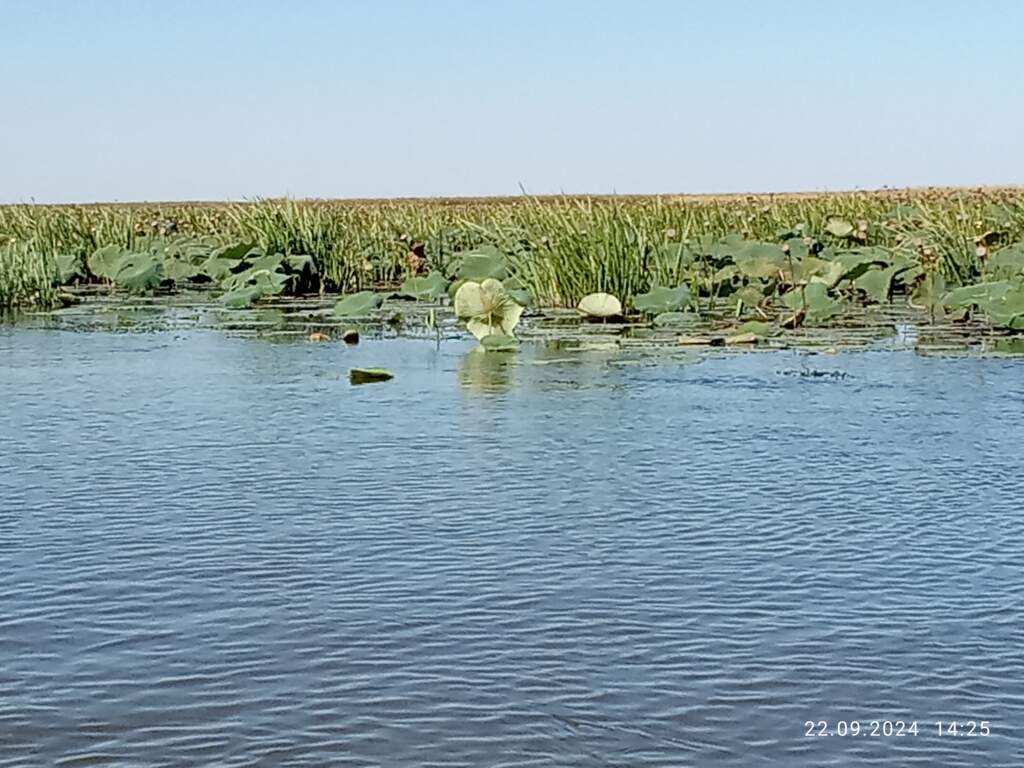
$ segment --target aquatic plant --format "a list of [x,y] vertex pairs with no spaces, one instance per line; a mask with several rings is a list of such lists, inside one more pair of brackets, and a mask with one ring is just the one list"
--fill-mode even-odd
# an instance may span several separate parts
[[488,278],[480,282],[468,280],[462,284],[455,296],[454,307],[457,317],[465,321],[467,330],[479,340],[495,334],[514,338],[516,327],[522,315],[524,308],[514,300],[499,280],[495,278]]
[[604,319],[622,315],[622,305],[618,298],[610,294],[598,292],[586,295],[582,298],[577,306],[578,311],[585,315],[593,318]]

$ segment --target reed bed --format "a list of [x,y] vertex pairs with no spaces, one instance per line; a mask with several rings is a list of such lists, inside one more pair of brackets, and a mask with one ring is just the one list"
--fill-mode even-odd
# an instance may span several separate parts
[[950,284],[966,284],[983,274],[987,247],[1024,240],[1024,189],[932,189],[812,195],[744,195],[725,197],[578,197],[459,200],[307,201],[266,199],[242,203],[125,204],[0,206],[0,305],[54,303],[54,261],[61,255],[87,256],[108,244],[130,249],[143,237],[186,235],[256,243],[267,253],[312,255],[324,290],[343,292],[398,284],[408,275],[409,246],[421,242],[431,269],[445,270],[455,254],[490,243],[505,252],[517,276],[545,306],[570,306],[588,293],[601,290],[628,299],[657,285],[674,285],[681,279],[677,266],[659,256],[667,244],[740,233],[744,238],[777,242],[791,231],[823,232],[831,219],[843,219],[857,226],[858,244],[892,247],[909,242],[936,255]]

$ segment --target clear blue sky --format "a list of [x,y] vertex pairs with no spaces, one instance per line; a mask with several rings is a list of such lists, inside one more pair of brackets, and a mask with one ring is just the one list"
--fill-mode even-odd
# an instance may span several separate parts
[[918,185],[1024,184],[1024,3],[1013,0],[690,0],[513,0],[273,0],[0,0],[3,46],[0,64],[0,202],[223,199],[263,196],[332,197],[517,194],[521,183],[530,193],[637,193],[816,190]]

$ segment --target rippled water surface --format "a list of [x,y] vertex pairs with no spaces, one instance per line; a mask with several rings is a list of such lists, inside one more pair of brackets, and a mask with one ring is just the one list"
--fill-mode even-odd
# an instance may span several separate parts
[[[621,365],[610,353],[564,355],[531,345],[512,358],[474,353],[467,343],[388,339],[358,345],[279,343],[201,331],[119,334],[0,328],[0,765],[681,766],[1024,765],[1024,426],[1023,363],[1009,359],[937,359],[894,351],[808,356],[786,351]],[[919,721],[919,736],[806,737],[804,722],[895,720]],[[937,719],[989,721],[990,736],[936,735]],[[350,387],[348,367],[389,366],[397,377],[386,384]]]

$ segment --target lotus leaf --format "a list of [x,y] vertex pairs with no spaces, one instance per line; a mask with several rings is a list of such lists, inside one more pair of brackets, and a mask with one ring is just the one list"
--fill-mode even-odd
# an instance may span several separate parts
[[115,245],[108,245],[94,251],[86,260],[89,271],[94,275],[109,280],[113,280],[120,265],[121,260],[126,252],[121,248]]
[[400,289],[400,293],[420,301],[433,301],[445,295],[448,287],[448,281],[440,272],[432,271],[427,276],[419,277],[410,277],[403,282]]
[[467,321],[467,328],[478,340],[496,333],[512,337],[524,309],[516,303],[497,279],[489,278],[482,282],[468,281],[461,286],[455,296],[454,305],[456,316]]
[[308,254],[292,254],[285,257],[285,263],[291,271],[298,273],[302,273],[307,271],[314,274],[316,270],[315,262],[312,256]]
[[249,307],[255,302],[259,300],[263,295],[259,288],[252,286],[243,286],[227,292],[221,296],[220,300],[228,309],[244,309]]
[[336,316],[368,316],[383,303],[383,295],[370,291],[363,291],[343,297],[335,304],[333,311]]
[[838,218],[830,218],[825,227],[826,232],[836,237],[843,238],[848,237],[854,233],[855,229],[854,225],[848,221]]
[[1006,279],[1024,274],[1024,243],[1017,243],[997,250],[989,257],[985,272],[994,279]]
[[678,311],[691,304],[692,300],[692,294],[689,287],[685,284],[673,289],[662,287],[654,287],[649,292],[635,296],[634,301],[634,307],[639,311],[647,314],[654,315]]
[[120,287],[134,293],[142,293],[155,288],[159,286],[163,279],[161,262],[149,253],[127,253],[119,260],[114,278],[115,283]]
[[462,257],[462,261],[457,276],[463,279],[480,282],[492,278],[498,280],[503,280],[508,277],[507,265],[505,256],[492,247],[481,247],[475,251],[467,253]]
[[792,310],[796,311],[805,310],[807,319],[812,320],[825,320],[842,312],[842,305],[829,296],[827,286],[819,282],[814,282],[807,285],[793,289],[782,296],[783,303]]
[[351,384],[355,385],[388,381],[394,377],[393,373],[387,369],[377,368],[361,369],[363,368],[354,368],[349,371],[349,376]]
[[612,295],[607,293],[596,292],[585,296],[579,303],[577,308],[582,313],[588,316],[596,318],[606,318],[622,315],[622,307],[619,299]]
[[163,262],[163,272],[165,277],[176,282],[186,281],[204,273],[201,266],[197,266],[186,260],[175,257],[168,257]]
[[891,295],[894,276],[907,269],[906,265],[898,264],[890,267],[880,268],[874,267],[870,268],[852,282],[857,289],[864,291],[873,301],[880,304],[888,302]]
[[756,278],[768,278],[778,275],[787,265],[787,257],[785,251],[778,245],[770,243],[755,242],[746,243],[735,255],[734,259],[737,269],[746,276]]

